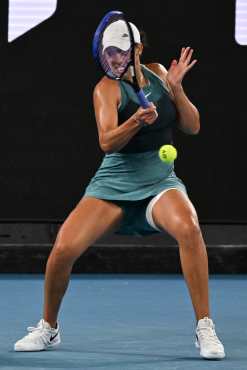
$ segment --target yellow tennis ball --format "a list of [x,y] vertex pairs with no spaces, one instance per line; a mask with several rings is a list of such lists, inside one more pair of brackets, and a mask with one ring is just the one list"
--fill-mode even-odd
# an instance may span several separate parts
[[173,162],[177,157],[177,152],[176,148],[172,145],[167,144],[162,146],[161,146],[159,150],[159,156],[160,160],[164,162],[169,163]]

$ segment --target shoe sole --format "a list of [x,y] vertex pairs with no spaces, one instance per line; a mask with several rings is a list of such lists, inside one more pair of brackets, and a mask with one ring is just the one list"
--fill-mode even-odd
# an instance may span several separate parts
[[31,350],[27,349],[20,349],[22,348],[18,349],[18,347],[14,347],[14,351],[17,352],[39,352],[49,350],[55,349],[59,344],[60,346],[61,341],[59,341],[57,342],[47,346],[46,348],[40,349],[35,349]]
[[[219,355],[209,355],[211,356],[203,355],[203,352],[202,354],[201,349],[200,352],[201,357],[207,360],[221,360],[225,358],[225,354]],[[199,349],[200,349],[200,347],[199,343],[198,342],[197,340],[195,343],[195,347]]]

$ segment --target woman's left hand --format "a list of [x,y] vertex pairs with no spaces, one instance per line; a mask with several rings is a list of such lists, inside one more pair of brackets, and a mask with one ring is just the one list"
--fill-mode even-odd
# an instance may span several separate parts
[[181,51],[180,57],[178,61],[174,59],[171,64],[167,74],[167,81],[170,86],[172,89],[181,88],[181,84],[184,77],[187,72],[194,66],[197,61],[198,60],[194,60],[191,62],[193,51],[194,50],[189,47],[183,47]]

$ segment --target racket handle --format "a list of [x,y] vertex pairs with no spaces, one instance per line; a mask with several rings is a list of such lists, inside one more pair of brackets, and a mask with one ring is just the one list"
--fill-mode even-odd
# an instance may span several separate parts
[[140,104],[144,109],[149,107],[150,105],[150,103],[148,99],[146,98],[144,93],[143,90],[140,89],[137,93],[137,94]]

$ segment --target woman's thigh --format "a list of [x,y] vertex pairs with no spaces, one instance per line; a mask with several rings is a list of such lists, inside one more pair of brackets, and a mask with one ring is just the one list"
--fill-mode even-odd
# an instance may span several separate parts
[[116,228],[118,228],[123,216],[123,213],[120,207],[110,202],[91,197],[84,197],[69,215],[61,227],[58,234],[55,245],[60,249],[73,249],[73,254],[79,255],[98,239],[107,233],[115,231]]
[[183,192],[175,189],[171,189],[163,194],[155,204],[152,210],[152,214],[153,220],[156,226],[161,229],[166,231],[176,239],[178,239],[180,234],[187,232],[197,232],[200,230],[196,211],[193,205],[187,195]]

